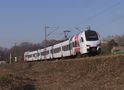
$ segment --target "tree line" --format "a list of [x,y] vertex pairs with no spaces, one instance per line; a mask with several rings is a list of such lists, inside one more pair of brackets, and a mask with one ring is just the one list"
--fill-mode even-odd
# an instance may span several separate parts
[[56,44],[63,41],[64,40],[57,40],[51,39],[53,40],[48,40],[44,41],[46,40],[42,41],[42,43],[36,43],[26,42],[22,42],[22,43],[18,45],[14,45],[13,47],[9,49],[1,47],[0,48],[0,61],[4,60],[8,62],[9,62],[10,58],[10,53],[11,55],[12,62],[14,62],[14,58],[17,57],[18,61],[22,62],[24,59],[24,52],[28,51],[32,51],[40,49],[48,46]]
[[[0,48],[0,60],[4,60],[8,62],[9,62],[10,57],[10,53],[13,61],[15,56],[16,58],[17,56],[18,61],[22,62],[24,58],[23,59],[24,53],[24,52],[29,51],[37,50],[48,46],[53,45],[57,43],[64,41],[62,40],[57,40],[51,39],[53,40],[42,41],[42,43],[39,43],[35,44],[37,43],[25,42],[20,43],[22,44],[16,45],[14,46],[9,49],[1,47]],[[116,35],[117,36],[109,36],[105,38],[102,40],[102,44],[101,47],[102,45],[102,50],[101,54],[111,54],[111,49],[115,46],[124,46],[124,35],[120,36]]]

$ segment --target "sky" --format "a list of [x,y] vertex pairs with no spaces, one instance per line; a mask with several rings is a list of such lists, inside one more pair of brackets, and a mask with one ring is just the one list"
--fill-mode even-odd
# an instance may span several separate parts
[[15,43],[19,44],[23,42],[27,42],[38,43],[42,42],[44,39],[44,34],[45,26],[48,26],[47,31],[48,36],[46,37],[49,39],[60,39],[64,38],[64,34],[63,31],[68,30],[72,32],[69,32],[70,37],[71,36],[77,33],[81,30],[82,31],[87,29],[85,28],[90,26],[90,28],[98,32],[102,38],[112,35],[120,35],[124,34],[124,0],[0,0],[0,46],[9,48],[15,45]]

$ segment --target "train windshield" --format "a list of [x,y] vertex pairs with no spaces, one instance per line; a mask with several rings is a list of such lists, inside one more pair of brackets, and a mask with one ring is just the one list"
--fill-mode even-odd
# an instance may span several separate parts
[[89,30],[85,32],[86,40],[89,41],[94,41],[98,40],[98,36],[96,32],[94,31]]

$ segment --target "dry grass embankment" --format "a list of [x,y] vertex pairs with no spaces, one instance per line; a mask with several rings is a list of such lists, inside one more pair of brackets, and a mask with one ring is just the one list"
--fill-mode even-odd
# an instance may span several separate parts
[[50,61],[46,62],[47,61],[41,62],[21,63],[14,64],[8,65],[1,65],[0,68],[0,89],[3,90],[11,90],[9,89],[16,90],[124,90],[124,56],[100,56],[96,57],[88,57],[79,59],[69,60]]

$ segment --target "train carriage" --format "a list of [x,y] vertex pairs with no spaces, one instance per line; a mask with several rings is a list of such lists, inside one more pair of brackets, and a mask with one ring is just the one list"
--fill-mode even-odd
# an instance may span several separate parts
[[51,54],[52,46],[48,47],[46,49],[46,59],[52,59],[53,57],[52,52]]
[[38,51],[37,50],[30,52],[28,51],[24,53],[24,60],[27,61],[33,61],[38,60]]
[[88,31],[86,31],[82,33],[80,33],[79,37],[80,41],[79,39],[80,44],[79,42],[80,46],[80,53],[83,54],[87,53],[92,54],[96,54],[100,52],[100,50],[101,46],[100,48],[101,41],[99,35],[96,31],[86,30]]
[[62,56],[62,43],[60,43],[53,46],[53,58],[61,58]]
[[66,57],[71,56],[70,44],[70,40],[68,40],[63,42],[62,43],[62,57]]
[[80,54],[80,52],[79,40],[77,39],[79,39],[78,36],[79,34],[74,35],[71,39],[70,37],[70,48],[71,50],[70,51],[72,56],[74,56],[78,54],[79,52]]

